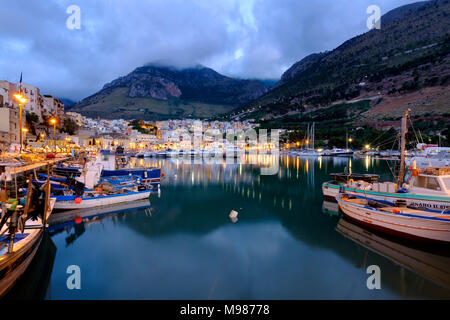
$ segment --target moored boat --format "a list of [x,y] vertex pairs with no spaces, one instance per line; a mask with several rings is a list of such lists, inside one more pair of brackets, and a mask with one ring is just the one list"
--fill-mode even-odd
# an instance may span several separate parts
[[355,195],[366,196],[378,200],[386,201],[392,204],[399,202],[403,202],[407,205],[418,208],[426,208],[441,211],[450,208],[450,169],[444,168],[427,169],[418,170],[408,174],[409,178],[403,188],[399,188],[397,184],[393,182],[375,182],[371,183],[366,181],[360,180],[349,181],[348,183],[340,184],[337,182],[326,182],[321,185],[325,199],[334,199],[342,189],[347,193]]
[[450,243],[450,214],[443,212],[439,213],[431,211],[414,209],[403,206],[395,206],[371,199],[345,194],[340,194],[336,198],[340,209],[345,216],[367,227],[412,240],[428,241],[434,241]]
[[56,202],[54,208],[56,210],[69,210],[90,208],[109,205],[126,202],[140,200],[148,198],[152,191],[152,188],[147,186],[143,186],[139,188],[136,185],[135,187],[118,189],[117,192],[111,193],[107,193],[94,191],[90,192],[86,192],[82,195],[70,195],[56,196]]
[[[0,225],[0,296],[4,296],[8,292],[27,269],[34,257],[38,249],[45,231],[46,224],[55,204],[55,199],[50,197],[50,189],[48,183],[44,189],[44,197],[41,199],[41,191],[38,189],[29,192],[23,206],[19,200],[13,199],[8,200],[4,198],[5,192],[1,196],[1,201],[2,219]],[[31,180],[28,185],[31,186]]]

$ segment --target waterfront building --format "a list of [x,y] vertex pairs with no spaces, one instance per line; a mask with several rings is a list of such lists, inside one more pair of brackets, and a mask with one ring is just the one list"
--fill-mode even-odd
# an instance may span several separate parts
[[23,96],[27,97],[27,103],[23,107],[24,110],[31,113],[35,113],[39,118],[42,122],[42,114],[43,98],[41,97],[39,88],[29,84],[25,83],[20,83],[16,85],[16,90],[21,92]]
[[42,115],[48,117],[55,117],[60,120],[59,122],[61,125],[63,118],[64,120],[64,105],[60,100],[56,98],[51,95],[44,95],[43,98],[43,102]]

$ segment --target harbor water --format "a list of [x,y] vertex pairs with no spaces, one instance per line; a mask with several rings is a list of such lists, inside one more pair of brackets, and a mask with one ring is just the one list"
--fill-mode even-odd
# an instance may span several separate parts
[[[78,223],[70,222],[50,227],[50,240],[56,248],[56,254],[44,256],[53,259],[50,264],[52,268],[45,293],[45,299],[379,299],[450,298],[449,277],[450,258],[448,252],[415,246],[362,228],[342,218],[337,211],[337,204],[323,201],[321,184],[329,179],[329,173],[342,172],[346,166],[356,173],[376,173],[389,180],[390,172],[387,163],[382,160],[336,157],[304,158],[285,155],[280,157],[279,168],[274,175],[261,175],[261,168],[276,163],[274,156],[260,157],[253,164],[201,163],[171,159],[134,159],[132,166],[156,166],[161,168],[165,175],[161,185],[161,192],[152,194],[148,202],[137,204],[91,220]],[[369,289],[367,284],[370,274],[367,267],[377,265],[380,271],[380,289]],[[70,276],[68,266],[78,266],[80,271],[80,289],[69,289],[67,283]],[[229,218],[232,210],[237,212],[237,218]]]

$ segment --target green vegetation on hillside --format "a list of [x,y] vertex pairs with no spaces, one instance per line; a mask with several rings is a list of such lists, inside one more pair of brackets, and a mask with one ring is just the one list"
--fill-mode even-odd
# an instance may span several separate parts
[[187,117],[203,118],[208,117],[217,113],[224,113],[232,110],[233,106],[217,105],[213,105],[195,102],[186,102],[176,98],[165,100],[159,100],[148,97],[136,97],[132,98],[127,96],[128,92],[128,88],[114,88],[104,93],[97,94],[95,99],[90,100],[90,104],[75,106],[71,110],[76,112],[80,112],[84,115],[91,117],[99,117],[112,119],[116,118],[131,119],[158,120]]

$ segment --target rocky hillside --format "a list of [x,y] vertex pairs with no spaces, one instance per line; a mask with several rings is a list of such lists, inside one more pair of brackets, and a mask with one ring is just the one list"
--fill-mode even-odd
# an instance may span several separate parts
[[106,118],[122,118],[129,119],[136,118],[150,120],[193,116],[194,117],[206,117],[227,112],[238,106],[255,99],[268,91],[268,87],[265,83],[254,80],[242,80],[226,77],[209,68],[201,66],[185,69],[178,69],[170,67],[155,65],[147,65],[138,68],[126,76],[117,79],[105,85],[101,91],[83,100],[72,107],[70,111],[76,111],[88,116],[94,117],[99,116]]
[[400,116],[405,108],[412,108],[415,115],[426,114],[448,114],[450,107],[449,85],[450,73],[450,0],[431,0],[403,6],[384,14],[381,19],[381,29],[368,31],[347,41],[332,51],[310,55],[295,64],[284,73],[280,81],[269,92],[232,113],[231,117],[266,119],[296,114],[300,117],[320,108],[327,108],[337,103],[345,103],[367,99],[371,101],[370,108],[359,115],[357,121],[374,121]]

